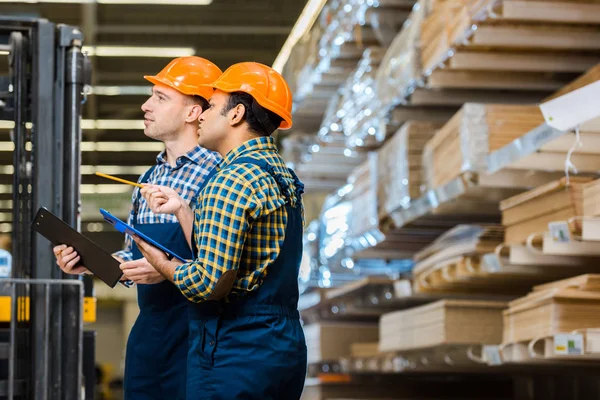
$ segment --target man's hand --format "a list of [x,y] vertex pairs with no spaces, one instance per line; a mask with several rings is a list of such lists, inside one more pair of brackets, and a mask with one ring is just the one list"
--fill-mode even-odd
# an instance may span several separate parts
[[75,267],[81,258],[78,254],[74,249],[75,248],[65,245],[60,245],[53,248],[53,252],[57,260],[57,264],[64,273],[76,275],[80,275],[84,273],[89,273],[89,270],[84,266],[79,266]]
[[176,261],[170,261],[165,253],[161,250],[147,243],[136,235],[133,235],[132,238],[136,243],[140,251],[147,261],[157,272],[170,281],[173,282],[175,270],[180,263]]
[[182,198],[175,190],[166,186],[150,185],[146,183],[140,192],[147,202],[153,213],[158,214],[176,214],[182,208],[188,206]]
[[154,284],[159,283],[165,280],[163,276],[144,258],[141,259],[122,263],[120,267],[124,274],[124,277],[138,284]]

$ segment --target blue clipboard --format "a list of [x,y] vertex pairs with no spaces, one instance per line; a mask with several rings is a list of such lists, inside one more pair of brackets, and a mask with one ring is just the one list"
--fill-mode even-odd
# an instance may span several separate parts
[[187,262],[184,258],[171,251],[139,231],[114,216],[104,209],[100,209],[100,212],[104,218],[104,220],[114,226],[119,232],[124,233],[131,235],[136,235],[148,243],[152,245],[166,253],[170,258],[177,258],[183,262]]

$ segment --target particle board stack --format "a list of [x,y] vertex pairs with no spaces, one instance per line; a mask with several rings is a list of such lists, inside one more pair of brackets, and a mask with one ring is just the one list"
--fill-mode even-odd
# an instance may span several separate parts
[[349,226],[349,233],[350,237],[355,238],[359,237],[373,229],[378,229],[377,208],[376,180],[377,172],[376,153],[369,153],[367,161],[362,164],[355,170],[349,178],[348,182],[353,185],[353,189],[349,196],[351,198],[352,210]]
[[486,258],[488,254],[493,253],[503,240],[503,228],[498,225],[459,225],[443,235],[428,247],[414,257],[416,264],[413,270],[414,279],[413,288],[414,293],[513,294],[520,294],[525,293],[530,289],[532,280],[535,284],[541,282],[532,274],[507,273],[498,266],[490,267],[487,263]]
[[600,80],[600,64],[598,64],[589,69],[587,72],[569,84],[565,86],[551,96],[544,101],[549,101],[551,100],[569,93]]
[[370,117],[372,113],[372,106],[376,99],[376,93],[374,87],[374,82],[375,74],[384,54],[384,49],[377,47],[370,47],[364,51],[363,55],[355,70],[348,79],[343,90],[343,94],[337,114],[342,116],[341,121],[343,131],[347,138],[347,143],[348,147],[371,147],[376,132],[368,129],[363,129],[364,121]]
[[440,125],[411,121],[403,125],[392,138],[387,141],[377,153],[377,177],[378,216],[380,221],[385,220],[392,211],[401,207],[408,207],[411,199],[420,197],[422,190],[422,153],[427,141],[433,137]]
[[466,172],[482,172],[487,169],[486,156],[490,153],[508,144],[544,122],[543,117],[537,106],[515,105],[491,105],[471,103],[467,103],[439,131],[426,145],[423,156],[423,169],[425,173],[425,181],[428,188],[437,188],[451,181]]
[[[597,29],[600,22],[600,5],[595,2],[572,2],[503,0],[499,1],[489,0],[446,0],[433,6],[422,25],[421,40],[423,48],[421,58],[423,70],[428,77],[428,86],[443,88],[453,87],[478,88],[500,87],[516,90],[556,90],[571,79],[573,73],[581,73],[598,62],[599,57],[597,51],[600,47],[600,34]],[[445,63],[446,68],[442,69],[437,67]]]
[[307,346],[309,364],[332,361],[336,361],[351,354],[351,347],[353,343],[359,343],[367,341],[375,341],[378,339],[379,329],[376,323],[324,322],[320,322],[304,326],[304,330]]
[[533,291],[525,297],[510,302],[508,310],[504,311],[504,324],[503,343],[507,344],[527,341],[552,336],[559,333],[568,333],[580,329],[600,327],[600,275],[589,274],[534,287]]
[[583,216],[595,218],[600,216],[600,179],[587,183],[583,187]]
[[441,300],[437,302],[407,310],[390,313],[382,316],[380,322],[380,351],[406,351],[422,349],[445,345],[474,344],[495,344],[500,343],[502,336],[502,311],[507,305],[502,302],[469,301]]
[[502,213],[502,223],[505,228],[505,244],[520,244],[525,243],[530,235],[542,233],[548,231],[549,222],[567,221],[571,218],[583,215],[583,188],[593,179],[584,177],[571,177],[567,185],[566,177],[521,194],[507,199],[500,203],[500,209]]

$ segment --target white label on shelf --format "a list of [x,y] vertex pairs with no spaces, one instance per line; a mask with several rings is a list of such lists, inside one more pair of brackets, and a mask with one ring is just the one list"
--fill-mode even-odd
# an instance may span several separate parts
[[486,270],[484,271],[490,273],[499,272],[501,269],[501,265],[499,260],[496,254],[494,253],[488,253],[490,254],[485,254],[483,257],[483,262],[481,266]]
[[484,345],[482,350],[484,359],[488,365],[492,366],[501,365],[502,363],[502,358],[499,350],[499,346],[493,345]]
[[564,221],[558,222],[549,222],[548,227],[553,241],[563,243],[567,243],[571,241],[571,235],[568,223]]
[[557,355],[584,355],[584,339],[582,334],[558,334],[554,336],[554,353]]

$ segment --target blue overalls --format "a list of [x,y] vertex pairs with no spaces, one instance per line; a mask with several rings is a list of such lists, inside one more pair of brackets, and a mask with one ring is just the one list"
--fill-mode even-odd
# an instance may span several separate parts
[[[168,399],[185,399],[185,376],[188,347],[188,301],[172,283],[166,280],[157,284],[137,284],[140,313],[132,329],[127,343],[125,373],[125,400]],[[167,223],[137,224],[137,214],[141,197],[139,193],[134,203],[134,227],[188,260],[192,257],[192,253],[179,223]],[[144,257],[133,242],[133,259],[139,259]],[[142,183],[147,182],[154,168],[151,168],[142,179]]]
[[[190,400],[231,400],[235,399],[256,400],[299,400],[303,389],[307,365],[307,350],[297,308],[299,296],[298,277],[302,253],[302,220],[300,200],[295,208],[287,197],[286,208],[288,217],[284,241],[278,257],[268,268],[268,272],[260,288],[246,295],[226,301],[209,301],[196,304],[190,302],[190,347],[188,357],[186,398]],[[287,194],[287,184],[267,162],[243,156],[231,164],[254,164],[271,174],[278,184],[282,194]],[[293,172],[298,198],[303,186]],[[193,245],[196,258],[197,248]]]

